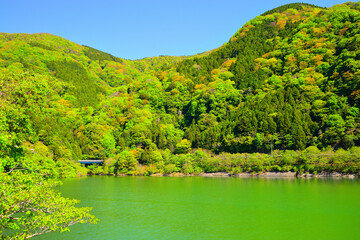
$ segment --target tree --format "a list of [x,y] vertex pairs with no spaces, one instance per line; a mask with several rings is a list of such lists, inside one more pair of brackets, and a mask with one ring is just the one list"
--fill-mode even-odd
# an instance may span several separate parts
[[256,149],[260,150],[262,148],[263,144],[263,138],[261,134],[260,133],[256,133],[255,138],[253,140],[253,144]]
[[24,151],[21,143],[24,142],[25,136],[30,133],[30,127],[26,127],[26,117],[19,111],[15,111],[4,107],[1,112],[0,123],[0,227],[0,239],[24,239],[53,231],[68,231],[71,225],[79,223],[96,223],[97,219],[89,213],[90,208],[77,208],[75,205],[80,201],[64,198],[52,188],[58,183],[54,180],[60,171],[60,168],[50,172],[46,164],[41,165],[32,159],[24,157]]
[[49,181],[45,179],[38,174],[15,170],[7,173],[0,173],[0,239],[25,239],[50,232],[55,231],[69,231],[69,226],[79,223],[96,223],[98,220],[88,212],[92,209],[87,207],[77,208],[75,205],[80,201],[61,197],[60,193],[51,188],[56,183],[53,181]]
[[181,140],[177,145],[176,143],[176,148],[175,152],[179,154],[187,153],[190,149],[191,151],[191,142],[189,140],[185,139]]

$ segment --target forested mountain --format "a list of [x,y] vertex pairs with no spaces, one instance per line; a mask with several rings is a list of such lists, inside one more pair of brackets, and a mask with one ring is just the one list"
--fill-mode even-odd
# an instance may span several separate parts
[[[183,57],[160,56],[133,61],[119,58],[87,46],[82,46],[51,34],[0,34],[0,132],[0,157],[7,160],[30,159],[49,169],[56,168],[60,176],[75,175],[82,169],[75,162],[80,159],[105,159],[106,171],[130,173],[137,171],[140,165],[162,169],[171,162],[171,155],[187,153],[193,148],[214,153],[270,153],[271,148],[301,150],[311,146],[319,148],[347,149],[360,145],[360,117],[359,113],[360,95],[360,3],[349,2],[326,9],[311,5],[298,3],[285,5],[267,12],[249,21],[223,46],[203,54]],[[4,162],[2,168],[7,169],[12,167]]]
[[[51,188],[59,178],[80,176],[89,173],[140,175],[184,173],[195,174],[206,172],[252,173],[270,171],[291,171],[299,174],[325,172],[360,173],[360,3],[349,2],[326,9],[303,3],[288,4],[269,11],[249,21],[224,44],[218,48],[193,56],[161,56],[132,61],[113,56],[88,46],[83,46],[50,34],[0,34],[0,239],[24,239],[51,231],[66,231],[70,225],[77,223],[96,223],[97,219],[89,213],[90,208],[75,208],[77,201],[63,198]],[[85,168],[76,162],[81,159],[103,159],[104,165]]]

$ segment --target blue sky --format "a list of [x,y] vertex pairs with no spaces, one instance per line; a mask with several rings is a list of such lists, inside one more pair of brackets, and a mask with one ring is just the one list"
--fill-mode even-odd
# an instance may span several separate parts
[[[173,0],[103,0],[99,1],[87,0],[0,0],[0,32],[15,33],[33,33],[42,32],[54,34],[83,45],[87,45],[123,58],[132,59],[162,55],[191,55],[213,49],[220,46],[225,42],[245,23],[256,16],[266,11],[284,4],[295,2],[283,0],[276,1],[260,0],[249,0],[245,1],[237,0]],[[327,7],[346,1],[328,0],[308,1],[302,0],[300,1]]]

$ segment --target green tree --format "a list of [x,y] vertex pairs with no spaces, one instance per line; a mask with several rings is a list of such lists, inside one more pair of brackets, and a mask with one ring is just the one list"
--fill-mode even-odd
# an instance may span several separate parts
[[0,239],[25,239],[50,232],[55,231],[61,231],[59,232],[69,231],[69,226],[80,223],[95,223],[99,220],[89,213],[91,209],[86,207],[78,208],[75,206],[79,201],[62,197],[58,192],[52,189],[54,185],[53,181],[46,180],[37,174],[20,171],[13,169],[9,173],[0,173]]
[[179,154],[187,153],[191,148],[191,142],[189,140],[185,139],[181,140],[177,145],[176,143],[176,148],[175,152]]

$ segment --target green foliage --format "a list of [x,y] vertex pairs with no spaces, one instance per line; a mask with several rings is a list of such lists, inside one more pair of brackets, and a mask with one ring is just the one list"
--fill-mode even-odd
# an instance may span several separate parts
[[[115,159],[112,163],[92,168],[92,173],[131,174],[157,172],[184,171],[188,173],[224,169],[219,167],[196,164],[185,157],[172,157],[171,154],[185,154],[198,147],[217,154],[236,153],[270,153],[275,150],[305,150],[311,145],[323,150],[328,147],[349,149],[360,144],[359,83],[360,70],[359,55],[359,3],[348,3],[324,9],[309,4],[293,3],[271,10],[249,21],[224,45],[216,49],[194,56],[182,57],[162,56],[131,61],[118,58],[90,47],[80,45],[49,34],[0,34],[0,132],[0,156],[5,159],[21,159],[24,155],[38,164],[56,167],[55,173],[62,177],[82,175],[85,170],[73,163],[80,159]],[[250,166],[240,166],[232,171],[246,171]],[[262,165],[255,171],[261,171],[267,167]]]
[[102,91],[101,88],[96,84],[94,80],[90,78],[85,68],[79,63],[75,61],[71,60],[65,60],[61,61],[51,61],[47,63],[49,69],[54,72],[55,77],[60,79],[71,84],[69,89],[65,92],[70,95],[74,95],[76,100],[73,104],[78,107],[93,106],[97,104],[98,100],[97,95],[103,92]]
[[165,174],[170,174],[176,172],[178,172],[180,170],[177,166],[176,168],[176,165],[171,163],[167,165],[166,164],[164,171]]
[[84,54],[89,58],[92,60],[102,62],[100,61],[105,61],[105,60],[109,61],[113,61],[121,63],[124,61],[120,58],[115,57],[110,54],[106,53],[90,47],[88,46],[83,46],[85,47]]
[[283,12],[288,9],[291,9],[302,10],[304,6],[308,7],[323,8],[312,4],[302,3],[292,3],[290,4],[286,4],[268,11],[262,14],[263,16],[275,13],[279,13]]
[[127,174],[132,174],[136,169],[138,163],[136,159],[137,155],[137,152],[135,151],[125,151],[121,152],[114,166],[114,173],[116,174],[120,173]]
[[14,102],[24,110],[23,120],[28,122],[29,133],[23,138],[33,143],[41,141],[51,150],[53,159],[62,167],[67,160],[106,158],[118,156],[125,149],[141,149],[137,160],[141,163],[150,164],[157,162],[152,155],[157,151],[168,149],[174,153],[186,153],[189,148],[183,149],[181,139],[189,139],[192,148],[204,148],[216,152],[268,152],[272,149],[304,149],[312,144],[322,148],[327,146],[349,148],[359,144],[358,85],[357,34],[359,13],[356,4],[338,5],[328,9],[323,9],[307,4],[294,3],[274,9],[248,22],[223,47],[191,57],[177,57],[163,56],[132,61],[123,60],[89,47],[77,45],[55,36],[43,34],[37,35],[2,34],[1,71],[7,77],[11,75],[11,85],[4,81],[3,88],[10,106]]
[[86,207],[78,208],[75,206],[79,201],[61,197],[60,193],[52,190],[53,182],[45,181],[39,175],[26,173],[14,170],[10,173],[0,173],[0,239],[27,239],[42,234],[54,231],[61,231],[59,232],[69,231],[69,226],[80,223],[96,223],[98,220],[88,212],[92,209]]
[[191,150],[191,142],[189,140],[185,139],[181,140],[176,146],[176,153],[181,154],[186,153]]
[[[359,172],[360,118],[360,83],[359,36],[360,4],[350,2],[325,9],[302,3],[289,4],[269,11],[249,21],[222,47],[194,56],[184,57],[162,56],[131,61],[118,58],[90,47],[80,45],[50,34],[0,34],[0,168],[1,188],[10,190],[12,202],[0,201],[7,208],[0,208],[1,228],[18,228],[10,232],[21,238],[34,234],[34,226],[49,230],[66,230],[69,223],[94,220],[87,209],[75,209],[75,201],[63,199],[49,187],[52,179],[94,174],[140,175],[214,172],[249,173],[269,171],[285,171],[318,173],[335,171],[350,173]],[[10,218],[3,217],[17,201],[26,201],[31,195],[39,210]],[[55,198],[60,207],[68,206],[74,212],[67,212],[61,208],[51,214],[40,211],[42,205]],[[103,159],[105,164],[85,168],[76,163],[80,159]],[[58,214],[64,214],[67,219],[60,219]],[[26,169],[26,174],[14,169]]]

